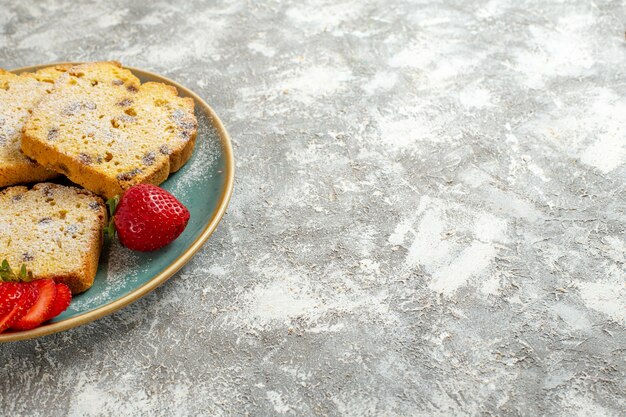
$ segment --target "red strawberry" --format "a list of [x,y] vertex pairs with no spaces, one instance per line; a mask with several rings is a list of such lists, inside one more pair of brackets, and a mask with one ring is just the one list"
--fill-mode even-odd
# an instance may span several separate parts
[[13,283],[6,283],[2,282],[0,285],[0,316],[3,316],[11,311],[15,305],[18,297],[15,293],[17,289],[17,284]]
[[29,285],[36,287],[39,291],[37,299],[34,305],[31,306],[27,313],[11,326],[12,329],[19,330],[27,330],[32,329],[38,326],[47,319],[55,299],[57,291],[55,282],[50,279],[32,281]]
[[121,243],[130,249],[140,251],[152,251],[163,247],[169,244],[177,238],[187,226],[190,215],[186,207],[172,195],[159,187],[149,184],[138,184],[125,191],[120,200],[114,215],[113,220]]
[[37,299],[39,291],[37,287],[30,284],[8,282],[4,282],[0,284],[0,334],[13,325],[25,315],[29,309],[33,306]]
[[66,310],[70,304],[72,297],[70,289],[67,285],[59,282],[56,286],[56,297],[47,317],[44,321],[50,320],[57,316]]

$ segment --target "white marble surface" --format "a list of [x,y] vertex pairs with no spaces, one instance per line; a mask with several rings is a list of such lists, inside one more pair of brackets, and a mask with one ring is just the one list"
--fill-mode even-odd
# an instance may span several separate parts
[[222,117],[233,138],[237,162],[236,189],[229,211],[212,239],[185,269],[156,292],[118,313],[81,328],[45,338],[0,346],[0,414],[10,416],[294,415],[469,416],[620,416],[626,411],[626,212],[626,79],[625,4],[621,1],[461,1],[357,0],[133,2],[40,1],[0,1],[0,67],[10,68],[53,61],[113,59],[167,75],[199,92]]

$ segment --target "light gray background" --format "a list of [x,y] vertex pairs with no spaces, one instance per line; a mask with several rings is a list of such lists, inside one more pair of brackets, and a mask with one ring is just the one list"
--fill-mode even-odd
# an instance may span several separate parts
[[220,228],[194,260],[164,286],[123,311],[83,327],[42,339],[0,346],[0,414],[9,416],[192,415],[388,415],[618,416],[626,410],[626,269],[626,187],[626,17],[624,1],[460,1],[356,0],[165,2],[92,2],[65,0],[40,2],[0,2],[0,67],[11,68],[54,61],[111,59],[164,74],[197,91],[218,111],[233,137],[238,172],[234,197]]

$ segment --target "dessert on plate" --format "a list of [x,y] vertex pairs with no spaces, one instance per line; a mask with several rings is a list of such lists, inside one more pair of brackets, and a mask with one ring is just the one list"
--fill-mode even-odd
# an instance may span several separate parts
[[58,65],[35,72],[18,75],[0,69],[0,187],[22,183],[43,181],[59,176],[56,172],[45,168],[31,159],[27,158],[21,151],[21,139],[23,125],[30,116],[34,107],[45,95],[50,94],[53,88],[53,83],[71,66],[67,65]]
[[164,84],[151,82],[141,84],[139,79],[117,62],[100,62],[73,66],[55,82],[53,91],[44,97],[33,110],[31,117],[25,122],[22,138],[22,149],[25,154],[47,168],[63,174],[76,183],[106,198],[110,198],[139,183],[161,184],[170,174],[180,169],[192,155],[195,144],[197,125],[192,98],[179,98],[176,88]]
[[[182,167],[190,158],[194,150],[198,125],[194,113],[194,99],[179,97],[175,87],[160,83],[144,83],[117,62],[97,62],[75,65],[55,65],[35,72],[16,75],[0,69],[0,331],[31,329],[55,317],[68,307],[72,295],[84,292],[93,285],[106,230],[111,237],[117,232],[121,243],[131,250],[152,251],[169,244],[183,232],[189,220],[189,212],[175,197],[157,186]],[[44,182],[64,175],[77,186]],[[102,196],[108,200],[109,216]],[[29,187],[24,183],[38,183]]]

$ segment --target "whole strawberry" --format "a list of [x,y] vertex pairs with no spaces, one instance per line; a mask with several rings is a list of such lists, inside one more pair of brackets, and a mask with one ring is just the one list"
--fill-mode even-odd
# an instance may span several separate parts
[[108,202],[112,212],[114,212],[113,221],[121,243],[128,248],[137,251],[153,251],[168,245],[178,237],[187,226],[190,216],[189,212],[185,206],[172,195],[159,187],[149,184],[138,184],[126,190],[115,207],[116,202]]

